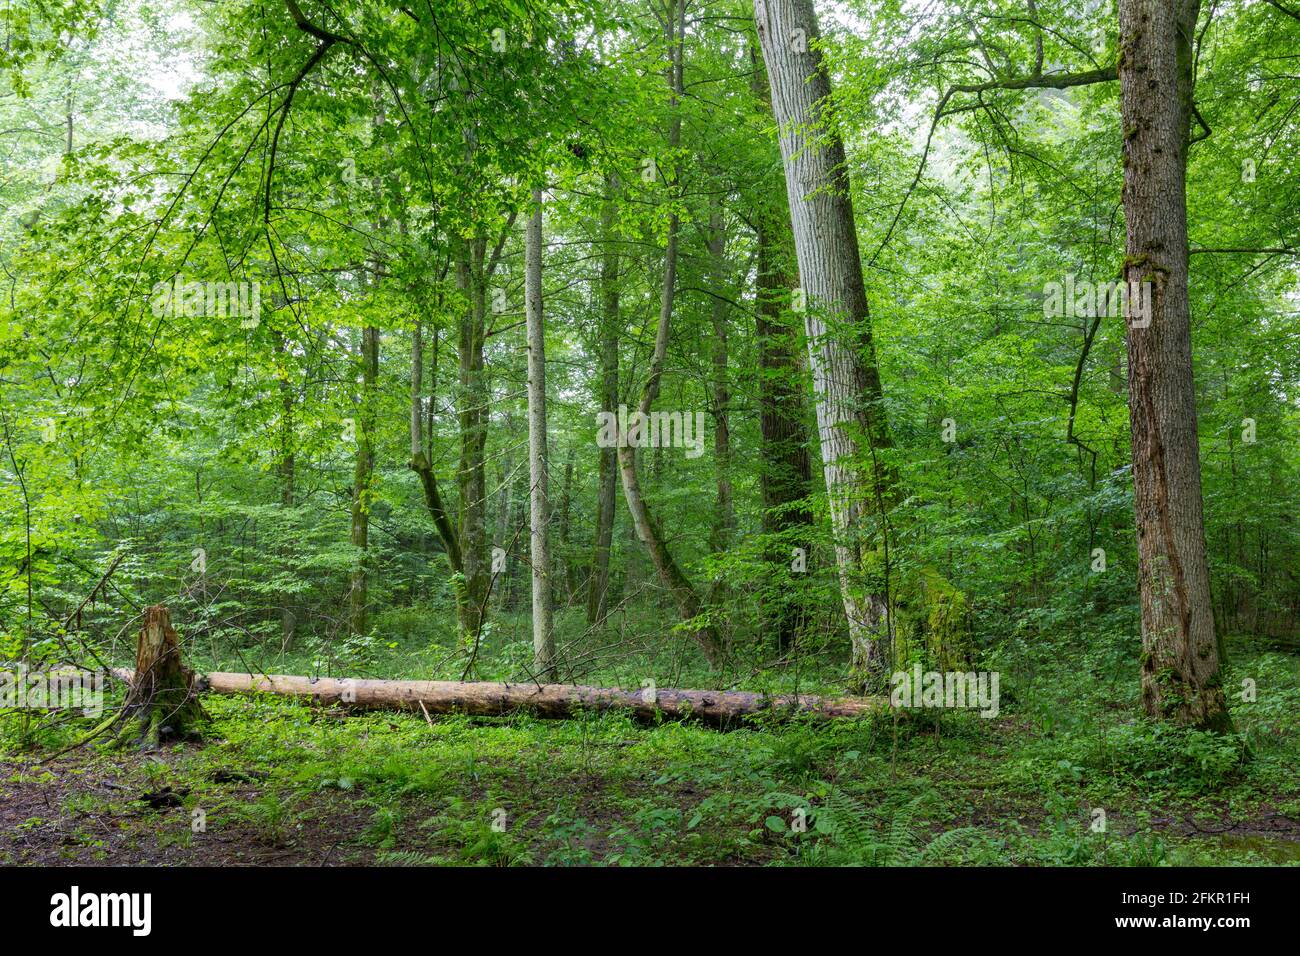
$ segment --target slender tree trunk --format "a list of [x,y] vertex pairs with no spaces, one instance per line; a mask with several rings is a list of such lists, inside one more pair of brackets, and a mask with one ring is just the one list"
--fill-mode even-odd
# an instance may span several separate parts
[[513,522],[515,516],[517,488],[513,441],[515,426],[513,410],[507,406],[500,421],[500,430],[505,437],[504,446],[499,457],[497,488],[495,496],[495,514],[492,521],[492,539],[496,547],[507,554],[505,567],[499,571],[493,568],[493,592],[499,608],[506,610],[517,604],[512,593],[514,581],[515,557],[514,553],[519,542],[513,539],[517,526]]
[[[617,208],[615,197],[615,181],[611,174],[606,185],[606,199],[602,207],[601,237],[602,245],[600,287],[602,309],[600,331],[600,351],[601,373],[600,397],[601,411],[616,415],[619,402],[619,353],[620,295],[619,280],[620,256],[614,233]],[[600,448],[596,525],[587,602],[587,623],[594,626],[603,621],[607,607],[611,547],[614,527],[617,486],[619,479],[615,448]]]
[[[422,426],[427,423],[431,438],[433,420],[431,412],[423,414],[423,359],[424,355],[423,324],[417,321],[412,340],[412,358],[410,440],[411,459],[408,465],[420,479],[426,505],[445,551],[450,569],[456,575],[463,573],[462,559],[454,518],[449,514],[442,498],[439,486],[430,462]],[[431,391],[428,404],[431,411],[436,399],[436,349],[437,341],[435,337],[435,360],[431,373]]]
[[710,219],[709,246],[714,292],[711,311],[713,337],[712,341],[713,401],[714,408],[715,504],[710,547],[715,552],[724,552],[730,548],[734,525],[729,418],[730,393],[729,389],[727,304],[723,297],[728,291],[726,271],[726,235],[722,211],[719,205],[712,211]]
[[485,460],[488,398],[483,360],[486,304],[485,273],[486,240],[480,236],[461,241],[456,268],[458,289],[468,302],[459,320],[459,420],[461,443],[458,477],[458,538],[460,543],[463,575],[458,602],[458,614],[462,639],[471,644],[478,640],[485,618],[491,578],[490,556],[487,551],[487,514]]
[[349,631],[355,635],[367,632],[369,559],[368,546],[369,513],[373,502],[374,442],[379,354],[379,330],[371,325],[363,328],[360,356],[362,376],[362,392],[357,425],[357,448],[355,462],[351,519],[351,544],[358,550],[357,563],[351,575],[349,610]]
[[[278,385],[281,402],[281,416],[279,430],[279,460],[277,469],[280,481],[280,500],[288,533],[292,510],[295,505],[296,477],[295,393],[289,374],[290,355],[284,337],[277,332],[272,335],[278,359],[283,365]],[[287,651],[291,645],[295,636],[296,622],[291,593],[286,592],[280,596],[281,608],[282,651]],[[292,549],[287,546],[281,549],[280,555],[286,571],[292,559]]]
[[[813,489],[803,391],[800,386],[803,374],[797,360],[797,329],[786,313],[794,257],[785,197],[777,195],[770,206],[756,213],[756,339],[759,367],[758,395],[760,410],[760,487],[763,505],[763,533],[782,536],[791,543],[774,545],[767,553],[768,561],[790,569],[800,556],[794,549],[801,547],[803,566],[806,570],[810,549],[809,535],[813,518],[808,506],[795,504],[806,500]],[[764,608],[766,625],[781,652],[789,650],[804,622],[804,614],[796,593],[770,596]]]
[[553,629],[553,609],[549,528],[550,522],[542,278],[542,241],[543,197],[541,189],[534,188],[532,195],[533,210],[525,232],[525,269],[528,364],[528,399],[532,605],[534,660],[534,676],[540,680],[551,680],[556,674],[556,654]]
[[1193,41],[1199,10],[1198,0],[1119,0],[1121,51],[1119,70],[1124,140],[1125,277],[1131,289],[1141,283],[1151,283],[1150,315],[1140,316],[1130,307],[1128,335],[1129,395],[1143,646],[1142,697],[1145,710],[1152,716],[1225,732],[1232,728],[1223,693],[1211,601],[1202,509],[1198,437],[1191,349],[1186,208],[1186,169],[1193,110]]
[[572,487],[575,467],[573,446],[569,445],[566,456],[563,483],[559,505],[558,528],[559,556],[555,559],[555,566],[562,571],[562,578],[564,582],[564,593],[563,604],[566,608],[572,604],[577,591],[576,570],[570,556],[571,506]]
[[[625,443],[620,435],[617,457],[626,501],[638,537],[645,545],[661,581],[670,593],[683,620],[695,619],[702,612],[702,604],[693,587],[673,558],[660,529],[651,514],[639,484],[636,447]],[[642,415],[648,416],[658,392],[665,362],[674,304],[680,227],[678,216],[674,211],[669,219],[660,310],[655,343],[647,379],[638,408]],[[666,29],[671,40],[673,61],[670,70],[673,94],[672,99],[673,117],[670,124],[669,147],[675,153],[680,141],[681,117],[677,110],[683,90],[683,50],[685,23],[684,0],[676,0],[670,6],[671,16],[667,18]],[[693,636],[711,666],[716,667],[723,661],[724,653],[721,640],[711,625],[695,628]]]
[[[878,506],[889,497],[889,480],[876,455],[890,444],[871,332],[842,142],[833,129],[821,129],[824,105],[830,95],[829,79],[816,44],[820,33],[811,0],[755,0],[755,20],[769,79],[774,116],[778,122],[793,233],[806,306],[805,323],[815,393],[821,450],[843,599],[852,647],[851,669],[859,680],[883,671],[888,623],[885,590],[877,560],[866,560],[872,548],[864,536],[866,517],[875,512],[882,531],[884,516]],[[865,436],[868,447],[860,450],[854,433]]]

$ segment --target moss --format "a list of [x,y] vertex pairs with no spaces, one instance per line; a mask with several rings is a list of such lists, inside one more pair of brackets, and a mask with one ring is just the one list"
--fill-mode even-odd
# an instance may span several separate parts
[[964,593],[933,568],[925,567],[910,574],[898,584],[895,600],[895,667],[901,669],[918,662],[940,670],[964,670],[973,657],[974,649],[969,601]]

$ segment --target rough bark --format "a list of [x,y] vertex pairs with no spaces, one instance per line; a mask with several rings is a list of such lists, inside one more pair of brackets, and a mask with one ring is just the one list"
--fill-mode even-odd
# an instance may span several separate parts
[[[819,435],[841,587],[852,647],[851,668],[858,680],[881,673],[887,644],[887,601],[876,569],[862,566],[871,546],[865,539],[869,514],[883,524],[879,503],[889,498],[889,474],[877,461],[877,454],[889,445],[842,143],[834,128],[822,128],[831,85],[818,48],[819,31],[811,0],[755,0],[755,20],[768,75],[774,116],[778,122],[793,233],[802,287],[806,298],[805,327],[816,400]],[[855,435],[865,436],[867,448],[860,449]]]
[[[348,705],[360,709],[390,709],[432,714],[460,713],[478,716],[497,716],[523,711],[542,718],[568,718],[587,711],[626,710],[643,720],[692,718],[715,726],[739,725],[745,716],[778,714],[805,715],[824,718],[858,718],[889,710],[888,699],[855,697],[826,698],[807,695],[768,696],[749,692],[658,688],[653,692],[564,684],[375,680],[216,672],[204,676],[206,691],[225,694],[268,693],[309,698],[315,703]],[[119,679],[131,679],[131,670],[114,670]]]
[[119,742],[127,740],[135,730],[142,746],[155,749],[167,740],[198,737],[197,724],[207,718],[197,698],[198,683],[193,673],[183,664],[177,632],[171,625],[169,610],[163,604],[145,608],[143,625],[138,637],[135,670],[126,672],[130,684],[119,719],[123,721],[118,737]]
[[1143,647],[1142,702],[1148,714],[1192,726],[1225,731],[1232,729],[1221,684],[1219,654],[1215,636],[1204,531],[1190,325],[1186,204],[1186,169],[1193,109],[1194,64],[1192,43],[1199,11],[1199,0],[1119,0],[1121,55],[1119,67],[1124,150],[1124,203],[1126,223],[1125,280],[1130,284],[1151,283],[1151,315],[1128,317],[1129,398]]
[[556,653],[553,629],[553,610],[549,526],[550,522],[544,332],[542,289],[542,191],[534,188],[532,196],[533,209],[525,233],[525,265],[528,386],[528,405],[532,622],[533,628],[534,674],[540,681],[553,677],[556,670]]
[[570,544],[572,488],[575,468],[573,447],[571,444],[567,450],[562,488],[560,496],[557,521],[558,555],[555,559],[555,564],[561,573],[564,586],[563,605],[567,607],[572,604],[577,591],[576,570],[572,561]]

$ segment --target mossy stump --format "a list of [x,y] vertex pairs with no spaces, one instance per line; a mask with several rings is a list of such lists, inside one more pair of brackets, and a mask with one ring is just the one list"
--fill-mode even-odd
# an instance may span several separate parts
[[139,634],[134,675],[121,712],[122,724],[118,733],[118,743],[125,743],[134,739],[143,749],[155,749],[168,740],[199,739],[199,723],[208,719],[198,699],[198,680],[195,673],[183,665],[177,633],[171,624],[169,610],[164,604],[145,609],[143,625]]

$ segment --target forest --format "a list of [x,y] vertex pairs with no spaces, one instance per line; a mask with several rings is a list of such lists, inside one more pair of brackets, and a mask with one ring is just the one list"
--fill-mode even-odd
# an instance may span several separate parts
[[0,867],[280,867],[1273,867],[1300,864],[1300,1],[1271,0],[0,0]]

